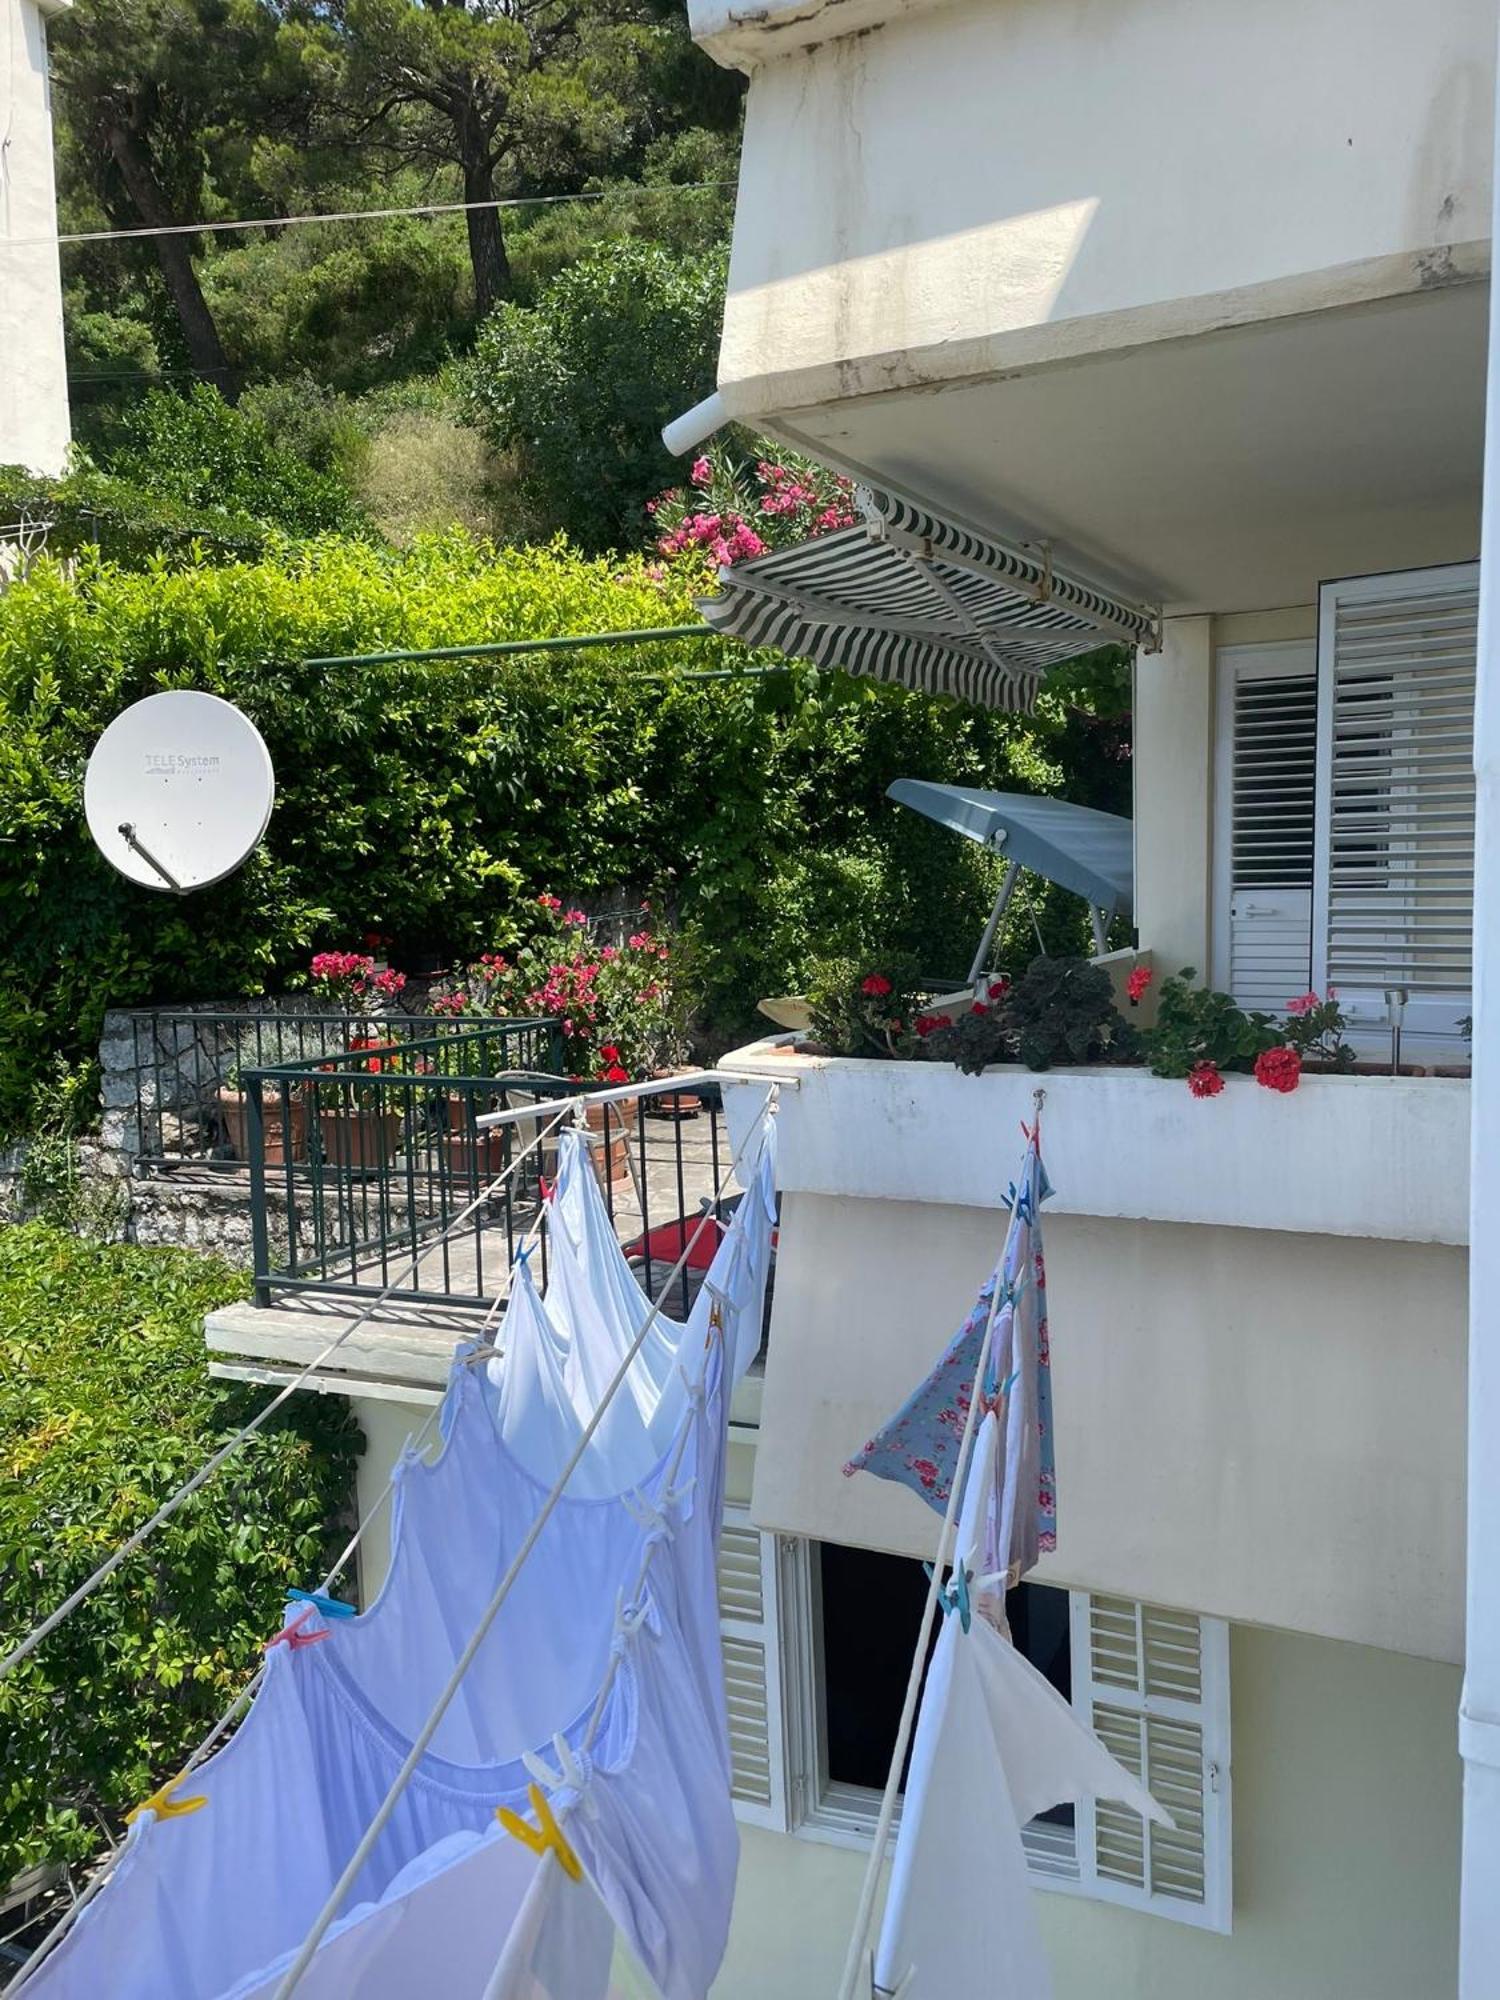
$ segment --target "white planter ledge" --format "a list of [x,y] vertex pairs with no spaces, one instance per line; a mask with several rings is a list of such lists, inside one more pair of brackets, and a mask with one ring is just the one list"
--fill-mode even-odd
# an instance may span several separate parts
[[[1287,1096],[1233,1076],[1216,1099],[1194,1100],[1184,1082],[1158,1079],[1139,1069],[1073,1068],[1038,1074],[1010,1065],[974,1077],[937,1063],[834,1059],[776,1052],[770,1043],[755,1043],[724,1058],[735,1071],[797,1079],[798,1089],[782,1092],[778,1117],[778,1177],[784,1191],[986,1208],[999,1206],[1016,1169],[1035,1090],[1044,1089],[1043,1148],[1056,1193],[1048,1212],[1452,1244],[1468,1243],[1469,1082],[1462,1079],[1309,1075]],[[724,1085],[732,1132],[758,1096],[754,1086]]]

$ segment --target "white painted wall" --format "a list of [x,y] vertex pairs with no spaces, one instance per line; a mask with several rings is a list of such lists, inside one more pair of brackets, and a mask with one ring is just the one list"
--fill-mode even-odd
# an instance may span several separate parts
[[[1493,56],[1493,1],[1258,0],[974,0],[900,15],[881,28],[792,54],[793,37],[771,34],[750,88],[720,382],[734,415],[1022,365],[1428,285],[1488,263]],[[740,389],[796,376],[798,391]]]
[[[1156,1078],[1140,1068],[1064,1068],[1041,1075],[1007,1064],[970,1078],[950,1065],[761,1054],[755,1047],[735,1053],[734,1065],[787,1080],[778,1112],[778,1181],[783,1191],[994,1211],[1016,1171],[1020,1122],[1030,1118],[1037,1089],[1045,1091],[1045,1145],[1056,1192],[1049,1213],[1383,1239],[1463,1245],[1468,1236],[1468,1081],[1458,1078],[1308,1075],[1290,1096],[1268,1091],[1246,1076],[1231,1076],[1219,1098],[1200,1103],[1181,1081]],[[732,1134],[760,1101],[760,1086],[727,1087]],[[910,1226],[920,1239],[920,1205]]]
[[[1443,1247],[1054,1215],[1045,1223],[1060,1502],[1059,1556],[1044,1560],[1039,1579],[1456,1662],[1463,1646],[1465,1256]],[[792,1194],[786,1195],[752,1508],[762,1527],[930,1556],[934,1519],[907,1489],[866,1476],[843,1477],[842,1462],[899,1405],[967,1313],[1003,1237],[1003,1214],[928,1204]]]
[[44,13],[33,0],[0,0],[0,463],[18,463],[38,472],[59,473],[64,467],[70,437],[58,252],[51,243],[19,248],[37,238],[53,238],[57,229]]
[[[1441,2000],[1454,1985],[1459,1785],[1452,1721],[1459,1677],[1453,1668],[1306,1637],[1236,1628],[1231,1636],[1234,1773],[1234,1930],[1226,1937],[1074,1896],[1037,1892],[1058,2000]],[[865,1854],[745,1827],[731,1945],[713,2000],[824,2000],[836,1989]]]

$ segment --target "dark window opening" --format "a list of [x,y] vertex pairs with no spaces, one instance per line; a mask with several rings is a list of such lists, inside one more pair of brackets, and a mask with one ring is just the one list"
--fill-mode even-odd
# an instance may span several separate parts
[[[829,1781],[879,1791],[885,1786],[928,1586],[922,1563],[908,1558],[823,1542],[819,1547],[827,1773]],[[1007,1595],[1007,1615],[1016,1647],[1065,1699],[1071,1698],[1070,1616],[1067,1591],[1025,1582]],[[1074,1808],[1065,1805],[1043,1815],[1049,1822],[1073,1825]]]

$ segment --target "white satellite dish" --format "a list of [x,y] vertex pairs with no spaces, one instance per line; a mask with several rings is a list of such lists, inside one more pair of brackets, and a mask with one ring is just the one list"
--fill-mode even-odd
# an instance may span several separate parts
[[274,803],[275,781],[269,751],[254,724],[232,704],[208,693],[187,690],[158,693],[136,702],[108,724],[91,754],[85,775],[84,801],[89,833],[105,858],[123,875],[141,886],[182,894],[219,882],[244,863],[263,835]]

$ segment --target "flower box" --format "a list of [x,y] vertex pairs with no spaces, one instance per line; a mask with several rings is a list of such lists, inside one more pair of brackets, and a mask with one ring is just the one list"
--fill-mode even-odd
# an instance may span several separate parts
[[[778,1175],[783,1191],[992,1209],[1001,1206],[1014,1165],[1015,1144],[1041,1090],[1044,1154],[1056,1193],[1047,1212],[1456,1244],[1468,1242],[1469,1082],[1461,1078],[1308,1074],[1290,1094],[1262,1088],[1249,1076],[1230,1075],[1218,1096],[1196,1100],[1180,1080],[1159,1079],[1138,1068],[1058,1068],[1041,1074],[1007,1064],[971,1076],[937,1063],[815,1057],[756,1044],[725,1057],[726,1067],[796,1084],[782,1093],[778,1119]],[[731,1143],[739,1144],[761,1089],[725,1082]]]

